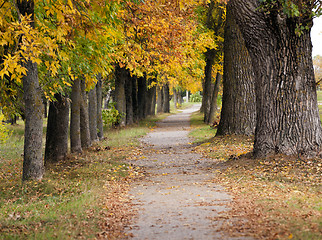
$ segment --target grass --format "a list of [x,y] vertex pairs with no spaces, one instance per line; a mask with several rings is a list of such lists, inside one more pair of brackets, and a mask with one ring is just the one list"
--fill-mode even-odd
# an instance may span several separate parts
[[196,113],[192,119],[193,130],[191,134],[199,144],[195,150],[207,157],[212,158],[217,166],[213,170],[214,181],[223,186],[235,196],[231,206],[231,211],[225,216],[220,216],[219,220],[228,219],[223,225],[223,229],[227,229],[231,232],[237,232],[251,235],[259,239],[321,239],[322,219],[321,211],[322,207],[321,197],[322,189],[321,185],[322,179],[322,159],[301,159],[282,155],[258,159],[252,159],[250,153],[252,149],[253,140],[251,137],[233,136],[215,137],[216,130],[202,124],[202,115]]
[[[0,239],[72,239],[81,238],[90,239],[105,231],[108,225],[109,230],[118,221],[111,211],[120,211],[124,204],[120,204],[122,193],[126,191],[130,178],[137,174],[136,170],[124,163],[125,159],[132,155],[141,154],[137,148],[139,144],[138,138],[149,132],[160,116],[143,121],[138,125],[119,129],[105,129],[105,140],[100,142],[80,155],[69,155],[67,159],[56,164],[49,166],[42,181],[33,181],[21,183],[23,144],[23,135],[24,131],[22,123],[9,127],[13,133],[7,143],[0,145]],[[116,229],[112,228],[113,231],[103,234],[111,239],[116,238],[114,234],[122,234]],[[125,219],[131,216],[123,216],[119,213],[119,218]],[[118,209],[113,209],[115,205],[119,205]]]
[[317,91],[317,100],[318,102],[322,102],[322,91]]

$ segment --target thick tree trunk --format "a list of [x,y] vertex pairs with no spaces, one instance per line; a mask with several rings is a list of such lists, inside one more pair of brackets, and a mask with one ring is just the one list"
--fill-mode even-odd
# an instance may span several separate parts
[[55,94],[56,101],[50,103],[49,108],[49,112],[47,124],[46,140],[45,155],[45,166],[49,163],[57,162],[65,158],[68,152],[68,135],[69,113],[69,103],[67,99],[60,94]]
[[100,74],[98,77],[98,81],[96,86],[97,102],[97,133],[99,140],[102,140],[104,137],[103,128],[102,111],[102,104],[103,99],[102,92],[102,80]]
[[81,144],[82,148],[88,148],[91,146],[92,142],[90,136],[89,120],[88,107],[88,102],[86,90],[85,79],[82,79],[80,83],[81,85],[81,89],[80,108],[80,128],[81,140]]
[[128,75],[125,81],[125,86],[126,104],[126,124],[129,125],[133,124],[134,123],[133,114],[133,93],[132,95],[133,88],[132,84],[133,80],[130,75],[130,72],[127,70],[128,71]]
[[78,79],[75,79],[72,87],[71,96],[71,111],[70,132],[70,136],[71,152],[74,153],[81,153],[82,151],[81,143],[80,124],[80,110],[81,94],[80,79],[76,78]]
[[[268,14],[259,11],[259,1],[255,0],[246,1],[238,0],[230,0],[234,15],[243,35],[252,60],[255,78],[257,121],[255,134],[254,151],[255,157],[260,157],[275,153],[292,154],[302,154],[306,156],[313,156],[320,153],[322,141],[322,131],[319,117],[312,59],[312,46],[309,31],[304,29],[299,37],[295,32],[298,18],[290,18],[281,11],[273,10]],[[303,13],[301,17],[307,26],[311,27],[312,19]]]
[[153,116],[155,115],[156,105],[156,88],[158,87],[154,86],[152,89],[152,94],[153,94],[152,98],[151,109],[151,115]]
[[217,72],[215,84],[214,84],[212,92],[212,98],[211,103],[209,116],[209,120],[208,124],[210,123],[214,123],[215,119],[215,116],[217,111],[218,105],[217,107],[217,102],[219,90],[220,83],[222,78],[222,74],[221,74],[218,72]]
[[[42,179],[44,172],[44,165],[42,153],[43,118],[43,106],[38,77],[38,71],[37,64],[29,61],[24,64],[24,66],[27,70],[27,75],[22,78],[23,84],[25,111],[25,122],[24,145],[23,175],[22,180],[34,179],[38,180]],[[34,1],[20,0],[22,1],[17,1],[17,7],[19,10],[21,15],[31,15],[31,20],[30,25],[34,28]]]
[[163,111],[163,89],[162,87],[158,87],[157,92],[157,113],[162,113]]
[[205,73],[205,77],[203,87],[203,97],[202,101],[204,117],[204,122],[209,124],[210,120],[211,105],[212,97],[212,68],[216,54],[216,50],[212,49],[208,49],[206,53],[205,54],[206,60]]
[[146,111],[147,93],[147,82],[145,77],[141,77],[139,78],[138,79],[138,108],[139,118],[140,120],[146,118],[147,115]]
[[44,165],[42,153],[43,120],[43,105],[42,101],[40,88],[38,80],[38,73],[37,64],[29,61],[24,65],[28,72],[27,75],[23,77],[23,88],[24,92],[25,112],[25,122],[24,145],[23,175],[22,179],[24,180],[33,179],[38,180],[42,179],[44,172]]
[[170,113],[170,98],[169,89],[169,85],[168,83],[164,85],[163,90],[163,112],[166,113]]
[[173,96],[174,104],[174,108],[177,109],[177,101],[178,97],[177,96],[177,92],[175,88],[173,88]]
[[224,55],[224,70],[223,93],[223,99],[221,117],[217,132],[217,135],[235,134],[240,135],[254,135],[256,122],[256,105],[254,83],[254,74],[250,57],[243,38],[230,9],[228,4],[227,11],[225,32]]
[[88,107],[89,121],[90,137],[92,141],[96,141],[98,140],[97,127],[97,99],[96,86],[88,92]]
[[132,80],[132,98],[133,114],[133,120],[134,122],[138,122],[139,121],[138,104],[138,95],[137,82],[137,78],[135,75]]
[[127,70],[124,68],[120,68],[118,65],[115,70],[115,77],[116,75],[115,84],[115,91],[114,96],[115,94],[115,100],[116,104],[115,107],[122,116],[121,122],[118,124],[121,126],[125,126],[126,122],[126,106],[125,87],[125,82],[127,78]]

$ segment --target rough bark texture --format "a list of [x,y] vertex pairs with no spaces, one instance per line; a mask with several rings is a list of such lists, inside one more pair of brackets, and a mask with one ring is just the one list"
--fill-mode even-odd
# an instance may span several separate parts
[[71,152],[81,153],[82,151],[81,143],[80,124],[80,110],[81,92],[80,81],[77,77],[77,79],[75,79],[72,87],[71,96],[71,111],[70,132],[70,136]]
[[216,54],[216,50],[212,49],[208,49],[206,53],[205,54],[206,60],[205,73],[205,77],[203,87],[203,95],[202,104],[204,115],[204,121],[205,123],[209,123],[210,118],[210,114],[212,95],[212,66],[213,66]]
[[157,87],[155,85],[152,89],[152,96],[151,111],[151,115],[155,115],[156,105],[156,91]]
[[80,128],[81,140],[81,144],[82,148],[86,148],[90,147],[92,142],[90,136],[89,121],[88,106],[88,102],[86,90],[85,80],[83,79],[80,84],[81,84],[81,90],[80,109]]
[[130,75],[130,73],[127,69],[128,74],[127,75],[125,86],[126,105],[126,124],[129,125],[134,123],[133,114],[133,93],[132,95],[133,88],[132,84],[133,80]]
[[157,92],[157,113],[162,113],[163,111],[163,107],[162,109],[163,103],[163,94],[162,87],[158,87]]
[[224,55],[224,69],[223,92],[223,100],[222,104],[221,117],[217,132],[217,135],[235,134],[240,135],[254,135],[256,122],[256,105],[254,84],[254,74],[250,57],[243,38],[230,9],[228,4],[227,10],[225,32]]
[[220,83],[222,78],[222,74],[221,74],[218,72],[217,71],[216,80],[214,84],[213,83],[212,97],[209,116],[209,122],[207,123],[214,123],[215,119],[215,116],[217,111],[218,105],[217,107],[217,102],[219,90]]
[[137,78],[135,75],[132,80],[132,98],[133,114],[133,120],[134,122],[138,122],[139,121],[138,104],[138,97],[137,92],[138,94],[137,85]]
[[[27,75],[23,77],[23,85],[25,109],[25,122],[24,145],[23,175],[22,180],[34,179],[41,180],[44,173],[44,165],[42,153],[43,113],[43,106],[38,77],[38,71],[37,64],[30,61],[27,61],[24,66],[27,70]],[[30,25],[34,28],[34,1],[19,0],[17,3],[17,7],[19,10],[21,15],[31,15],[31,20]]]
[[140,120],[146,118],[147,114],[146,110],[147,94],[147,82],[145,77],[141,77],[139,78],[138,79],[138,112],[139,118]]
[[126,122],[126,107],[125,88],[125,83],[127,76],[127,72],[125,68],[120,68],[118,65],[115,70],[115,78],[116,76],[115,83],[115,91],[114,93],[116,105],[115,104],[116,111],[117,109],[119,113],[123,115],[123,116],[119,125],[124,126],[125,126]]
[[178,100],[177,93],[177,92],[175,88],[173,88],[173,96],[174,104],[174,108],[177,109],[177,103],[178,105],[177,98]]
[[96,86],[97,102],[97,133],[98,137],[100,140],[104,138],[103,129],[102,111],[103,100],[102,91],[102,80],[100,74],[98,77],[98,81]]
[[[238,0],[230,0],[231,8],[242,33],[251,57],[255,76],[256,107],[257,115],[257,121],[255,134],[254,151],[255,158],[274,153],[293,154],[303,154],[307,156],[313,156],[320,153],[322,141],[322,131],[319,117],[312,59],[312,47],[309,30],[304,30],[300,36],[295,34],[296,23],[299,19],[286,17],[282,11],[273,10],[268,14],[258,11],[259,1],[255,0],[246,1]],[[303,13],[301,22],[311,25],[313,20]]]
[[44,165],[42,153],[42,146],[43,124],[43,105],[41,97],[41,93],[38,80],[38,73],[37,64],[33,63],[30,61],[25,64],[26,69],[28,70],[28,74],[23,77],[24,103],[25,101],[25,122],[24,145],[23,175],[23,180],[34,179],[40,180],[43,176],[44,172]]
[[69,113],[69,104],[67,99],[60,94],[55,94],[55,101],[50,103],[49,107],[49,111],[47,125],[46,137],[45,158],[45,165],[52,162],[56,162],[65,158],[68,152],[68,135]]
[[169,88],[169,84],[165,84],[163,88],[163,112],[166,113],[170,113],[170,99]]
[[89,121],[90,137],[92,141],[96,141],[98,140],[97,127],[97,101],[96,86],[88,92],[88,107]]

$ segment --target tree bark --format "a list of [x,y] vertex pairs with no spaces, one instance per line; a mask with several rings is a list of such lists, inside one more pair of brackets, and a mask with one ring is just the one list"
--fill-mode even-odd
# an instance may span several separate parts
[[157,113],[162,113],[163,111],[163,92],[162,87],[158,87],[157,92]]
[[254,147],[254,157],[262,157],[271,154],[281,153],[286,154],[302,154],[309,157],[320,154],[322,141],[322,131],[319,117],[312,59],[312,47],[309,30],[304,29],[299,37],[295,32],[296,26],[299,22],[305,24],[310,28],[312,26],[311,11],[302,12],[301,18],[294,18],[286,16],[282,10],[276,10],[272,9],[270,13],[259,11],[259,1],[255,0],[246,1],[238,0],[230,0],[231,8],[245,40],[247,48],[251,57],[255,76],[255,85],[257,120]]
[[81,84],[80,107],[80,125],[81,143],[81,147],[85,149],[90,147],[92,143],[90,135],[89,119],[88,106],[88,99],[86,91],[85,79],[82,79],[80,83]]
[[177,96],[177,92],[175,88],[173,88],[173,94],[174,104],[174,108],[177,109],[177,101],[178,97]]
[[222,78],[222,74],[221,74],[218,72],[217,72],[215,84],[214,83],[212,94],[211,106],[210,107],[209,120],[208,124],[210,123],[214,123],[215,119],[215,116],[217,111],[218,105],[217,107],[217,102],[219,90],[220,83]]
[[132,84],[133,80],[130,75],[130,73],[128,69],[127,72],[127,76],[125,84],[125,88],[126,104],[126,125],[130,125],[134,123],[133,114],[133,93],[132,95],[133,88]]
[[68,135],[69,113],[69,104],[67,99],[60,94],[55,94],[55,101],[49,103],[49,111],[47,123],[46,141],[45,154],[45,164],[57,162],[65,158],[68,152]]
[[91,141],[96,141],[98,140],[97,127],[97,101],[96,84],[95,87],[89,91],[88,96],[88,105],[89,123],[90,135]]
[[72,88],[71,95],[71,100],[72,102],[71,107],[71,111],[70,132],[70,136],[71,152],[74,153],[81,153],[82,151],[81,143],[80,118],[80,110],[81,94],[80,79],[76,78],[74,81]]
[[224,55],[224,70],[223,93],[223,97],[221,117],[217,132],[217,135],[235,134],[238,135],[254,135],[256,122],[256,104],[254,84],[255,84],[254,73],[252,66],[251,60],[242,35],[231,11],[228,4],[227,10],[225,32]]
[[127,76],[127,72],[125,68],[120,68],[118,65],[115,70],[116,79],[115,80],[115,91],[114,96],[115,94],[115,100],[116,104],[115,107],[118,112],[123,115],[120,123],[118,124],[121,126],[125,126],[126,122],[126,106],[125,87],[125,83]]
[[133,114],[133,120],[134,122],[138,122],[139,121],[138,104],[138,96],[137,81],[137,77],[135,76],[133,76],[132,83],[132,98]]
[[152,93],[152,97],[151,108],[150,114],[153,116],[155,115],[156,105],[156,86],[153,86],[151,89]]
[[169,85],[168,83],[163,86],[163,112],[166,113],[170,113],[170,98],[169,89]]
[[212,90],[211,92],[212,86],[212,69],[214,62],[216,54],[216,50],[214,49],[208,49],[206,53],[205,52],[206,61],[205,72],[205,76],[203,86],[203,92],[202,107],[204,115],[204,121],[205,123],[209,123],[210,115],[210,109],[212,97]]
[[[38,180],[42,179],[44,172],[44,165],[42,153],[43,118],[43,106],[41,93],[39,84],[37,64],[29,61],[24,64],[24,66],[27,70],[27,75],[22,78],[23,84],[25,111],[25,122],[24,145],[24,150],[23,171],[22,180],[34,179]],[[16,3],[21,15],[31,15],[30,27],[34,28],[34,1],[21,0]]]
[[147,114],[146,110],[147,94],[147,82],[145,77],[141,77],[139,78],[138,79],[138,112],[139,118],[140,120],[146,118]]
[[102,79],[100,74],[98,77],[98,81],[96,86],[97,102],[97,133],[99,140],[102,140],[104,137],[103,128],[102,111],[103,100],[102,91]]

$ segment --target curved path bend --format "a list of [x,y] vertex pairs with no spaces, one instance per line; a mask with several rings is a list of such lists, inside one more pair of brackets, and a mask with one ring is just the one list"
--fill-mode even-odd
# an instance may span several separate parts
[[193,152],[188,135],[190,127],[190,117],[192,113],[199,110],[200,105],[196,105],[191,108],[184,110],[178,114],[172,115],[157,124],[157,128],[142,139],[146,153],[144,157],[138,160],[130,161],[134,165],[143,168],[146,172],[144,179],[134,183],[129,193],[138,214],[131,225],[127,227],[127,234],[133,239],[164,240],[173,239],[177,240],[186,239],[250,239],[243,237],[229,237],[219,230],[222,222],[213,219],[221,213],[228,210],[227,204],[232,198],[219,186],[211,181],[213,174],[215,170],[213,161],[204,158],[199,154]]

